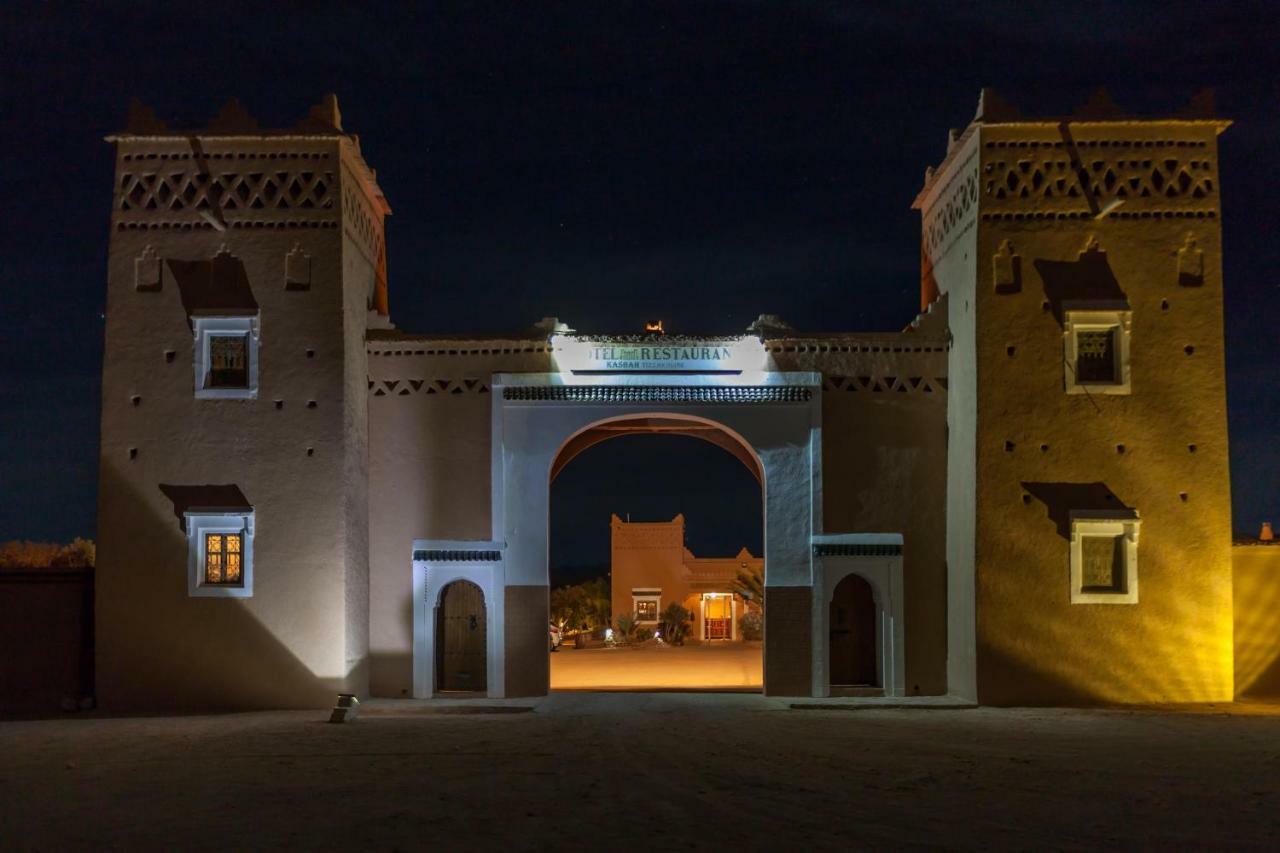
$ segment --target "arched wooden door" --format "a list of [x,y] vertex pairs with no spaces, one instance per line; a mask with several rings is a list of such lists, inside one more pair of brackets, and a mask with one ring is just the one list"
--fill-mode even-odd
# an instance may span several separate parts
[[442,590],[436,625],[436,661],[437,689],[443,691],[468,691],[485,692],[487,685],[487,668],[486,613],[483,592],[476,584],[462,579],[449,584]]
[[856,575],[848,575],[836,586],[830,606],[829,635],[829,662],[830,682],[831,686],[878,686],[876,638],[876,606],[872,588],[866,580]]

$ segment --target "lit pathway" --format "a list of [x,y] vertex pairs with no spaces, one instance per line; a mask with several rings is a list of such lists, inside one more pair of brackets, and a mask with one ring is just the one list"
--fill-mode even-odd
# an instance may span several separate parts
[[622,689],[631,690],[678,689],[759,690],[762,685],[762,652],[760,643],[716,643],[677,647],[652,645],[579,650],[566,647],[551,655],[551,686],[553,690],[580,689]]

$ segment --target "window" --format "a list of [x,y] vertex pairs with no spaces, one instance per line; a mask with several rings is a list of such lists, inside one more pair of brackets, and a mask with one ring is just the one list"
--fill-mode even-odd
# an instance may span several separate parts
[[241,582],[242,574],[242,564],[241,560],[243,536],[239,533],[205,533],[204,584],[237,584]]
[[210,358],[206,386],[212,388],[248,388],[248,342],[247,335],[230,335],[218,334],[209,336]]
[[1096,511],[1084,513],[1073,512],[1071,516],[1071,543],[1070,547],[1071,603],[1133,604],[1138,602],[1137,547],[1140,521],[1136,513],[1129,511],[1110,513]]
[[251,597],[253,592],[253,568],[252,551],[254,532],[254,514],[251,507],[230,510],[194,510],[183,513],[187,528],[189,554],[188,565],[188,592],[191,597]]
[[1106,383],[1111,384],[1117,381],[1116,337],[1117,329],[1114,327],[1102,330],[1081,331],[1077,333],[1077,346],[1076,377],[1078,383]]
[[213,398],[252,399],[257,397],[258,371],[258,317],[243,316],[239,317],[193,317],[194,337],[194,384],[196,398]]
[[1080,310],[1064,308],[1064,354],[1066,391],[1070,394],[1130,394],[1130,366],[1129,362],[1131,319],[1131,312],[1127,310]]
[[637,622],[658,622],[661,590],[633,590],[633,609]]

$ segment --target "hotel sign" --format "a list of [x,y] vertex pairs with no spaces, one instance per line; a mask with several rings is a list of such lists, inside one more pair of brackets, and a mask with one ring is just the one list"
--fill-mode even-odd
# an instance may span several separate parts
[[561,369],[573,372],[608,373],[630,372],[643,373],[739,373],[746,369],[759,368],[762,345],[754,335],[737,338],[664,340],[658,335],[651,339],[630,341],[598,340],[566,337],[556,341],[555,351]]
[[596,369],[614,371],[700,371],[733,369],[727,366],[732,358],[732,350],[726,345],[611,345],[593,346],[589,348],[587,362]]

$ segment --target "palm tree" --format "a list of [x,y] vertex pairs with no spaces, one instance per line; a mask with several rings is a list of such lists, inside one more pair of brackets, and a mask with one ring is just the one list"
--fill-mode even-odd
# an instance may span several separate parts
[[731,583],[731,588],[733,592],[739,595],[748,602],[753,602],[763,610],[764,604],[764,582],[762,572],[758,571],[753,568],[738,569],[736,578]]

